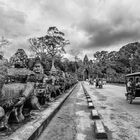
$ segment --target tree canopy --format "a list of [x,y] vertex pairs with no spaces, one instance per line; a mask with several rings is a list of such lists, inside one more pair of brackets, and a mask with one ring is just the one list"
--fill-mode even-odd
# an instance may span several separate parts
[[27,55],[23,49],[18,49],[14,55],[10,58],[10,64],[15,66],[26,67],[27,67],[28,60],[28,56]]
[[29,41],[31,45],[30,47],[32,51],[34,51],[36,55],[42,55],[40,54],[45,53],[52,56],[52,57],[59,53],[65,52],[65,51],[64,47],[69,44],[69,41],[65,39],[65,34],[62,32],[57,29],[59,28],[53,27],[49,27],[48,31],[47,29],[47,34],[45,36],[34,38],[30,38]]
[[94,54],[93,54],[95,59],[94,68],[95,72],[100,75],[112,78],[114,79],[115,78],[117,79],[118,77],[118,80],[122,78],[119,77],[124,77],[125,74],[133,72],[137,72],[140,71],[140,43],[138,42],[133,42],[135,43],[130,43],[122,47],[121,47],[119,51],[110,51],[112,52],[104,51],[98,51]]

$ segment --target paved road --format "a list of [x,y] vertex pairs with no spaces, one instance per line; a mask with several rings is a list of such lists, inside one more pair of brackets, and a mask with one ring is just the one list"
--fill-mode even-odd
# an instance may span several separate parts
[[[101,118],[103,121],[107,131],[108,132],[109,140],[140,140],[140,98],[135,100],[133,104],[129,104],[125,99],[125,87],[121,86],[109,85],[108,84],[103,87],[103,89],[97,89],[93,86],[90,85],[86,82],[84,82],[84,86],[88,92],[91,97],[96,108],[101,116]],[[88,108],[87,107],[87,102],[80,83],[79,84],[70,97],[64,104],[60,111],[59,111],[42,134],[38,140],[94,140],[93,127],[93,122],[90,118],[90,112]]]
[[44,131],[38,140],[94,140],[93,131],[93,123],[90,118],[90,112],[87,107],[87,102],[84,94],[83,89],[80,83],[79,83],[77,87],[68,99],[64,104],[60,110],[52,120],[48,126]]
[[125,99],[125,95],[124,97],[125,91],[126,93],[125,87],[121,86],[110,85],[106,85],[102,88],[104,89],[97,89],[93,86],[90,85],[86,82],[84,82],[84,85],[91,97],[96,107],[96,108],[100,114],[104,123],[108,130],[110,135],[110,139],[117,140],[140,140],[140,98],[136,98],[136,100],[134,100],[133,104],[129,104]]

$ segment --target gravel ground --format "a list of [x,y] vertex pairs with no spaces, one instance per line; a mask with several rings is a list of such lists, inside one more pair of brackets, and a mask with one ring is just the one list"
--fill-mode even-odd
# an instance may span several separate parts
[[101,116],[102,119],[108,131],[109,137],[110,140],[140,140],[140,98],[136,98],[133,103],[134,104],[129,104],[125,99],[125,95],[126,91],[125,87],[112,85],[106,84],[108,85],[104,85],[103,89],[94,88],[96,87],[90,85],[86,82],[84,82],[84,86],[85,86],[93,101],[96,108]]
[[78,84],[77,88],[74,91],[67,100],[59,111],[49,124],[42,134],[38,140],[92,140],[90,139],[95,140],[93,139],[92,128],[92,123],[93,123],[90,118],[90,113],[87,107],[87,103],[86,100],[81,84]]

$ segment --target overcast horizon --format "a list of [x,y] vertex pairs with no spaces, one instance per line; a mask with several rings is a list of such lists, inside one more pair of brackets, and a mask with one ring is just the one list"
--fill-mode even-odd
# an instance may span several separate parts
[[129,43],[139,41],[140,35],[140,15],[139,17],[140,1],[138,0],[122,0],[118,2],[118,0],[62,0],[4,0],[0,0],[0,36],[3,36],[12,43],[8,47],[1,49],[4,51],[4,55],[7,59],[14,54],[18,48],[23,48],[29,56],[30,55],[29,44],[27,40],[31,37],[37,37],[42,36],[46,34],[47,30],[50,26],[56,26],[60,30],[65,33],[65,37],[70,41],[70,45],[66,46],[66,50],[67,54],[65,56],[71,59],[76,55],[82,59],[86,53],[91,60],[93,55],[97,51],[105,50],[110,51],[117,51],[123,46]]

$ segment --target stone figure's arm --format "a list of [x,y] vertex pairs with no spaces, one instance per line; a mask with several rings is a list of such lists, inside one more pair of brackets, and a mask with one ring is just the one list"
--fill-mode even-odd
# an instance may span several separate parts
[[34,87],[35,83],[33,82],[27,82],[25,89],[22,95],[26,98],[28,98],[33,92],[34,91]]
[[27,82],[26,87],[25,85],[25,90],[23,92],[21,97],[18,102],[17,102],[15,106],[17,106],[22,104],[27,100],[25,99],[29,98],[34,91],[34,82]]

